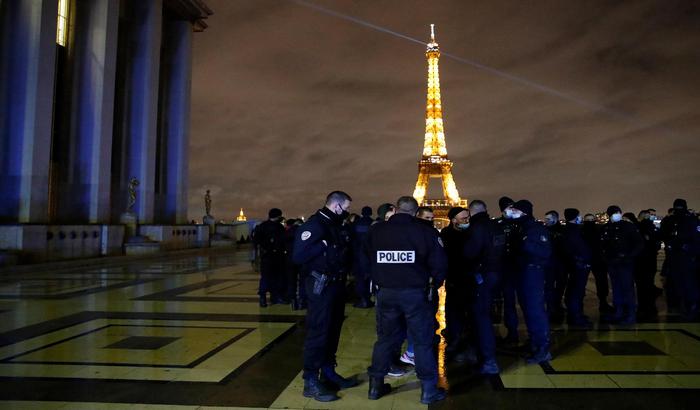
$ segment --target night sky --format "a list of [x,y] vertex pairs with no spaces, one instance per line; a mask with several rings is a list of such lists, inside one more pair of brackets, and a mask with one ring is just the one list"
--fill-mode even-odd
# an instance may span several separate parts
[[[687,198],[691,209],[700,206],[700,1],[611,1],[315,0],[307,2],[428,42],[430,23],[435,23],[440,50],[464,60],[440,58],[440,77],[448,156],[454,161],[453,174],[462,198],[486,200],[493,215],[498,213],[496,200],[502,195],[532,200],[539,218],[548,210],[576,206],[584,212],[603,210],[612,203],[634,212],[653,206],[663,214],[677,196]],[[327,192],[336,189],[347,191],[354,199],[352,211],[358,212],[363,205],[377,206],[413,192],[423,143],[427,71],[425,46],[314,10],[292,0],[205,0],[213,11],[207,31],[194,35],[189,218],[202,218],[204,190],[212,189],[214,217],[231,220],[242,206],[250,217],[264,217],[270,207],[281,207],[288,218],[309,214],[321,206]],[[439,193],[439,180],[433,179],[428,194]]]

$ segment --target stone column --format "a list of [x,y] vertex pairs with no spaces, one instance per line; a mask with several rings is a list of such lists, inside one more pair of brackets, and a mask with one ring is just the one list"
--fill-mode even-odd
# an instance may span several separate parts
[[70,144],[71,148],[68,155],[67,186],[66,193],[60,203],[61,213],[70,212],[75,221],[94,223],[108,223],[110,216],[110,179],[115,80],[119,9],[119,2],[110,0],[92,0],[88,2],[76,2],[75,45],[72,64],[73,71],[72,112],[71,119]]
[[127,62],[129,75],[127,86],[128,100],[125,114],[126,118],[126,126],[124,138],[124,166],[122,177],[124,188],[131,177],[136,177],[140,182],[134,211],[138,217],[139,223],[152,223],[154,210],[155,167],[159,77],[159,68],[162,26],[162,0],[128,2],[128,6],[131,7],[130,16],[133,22],[131,29],[132,46],[130,58]]
[[187,222],[188,154],[189,145],[192,50],[192,24],[187,21],[174,20],[165,22],[163,46],[161,77],[162,90],[161,95],[160,124],[159,171],[158,212],[163,223],[176,223],[181,224]]
[[0,222],[47,223],[48,179],[51,137],[56,45],[57,0],[25,0],[21,1],[0,1]]

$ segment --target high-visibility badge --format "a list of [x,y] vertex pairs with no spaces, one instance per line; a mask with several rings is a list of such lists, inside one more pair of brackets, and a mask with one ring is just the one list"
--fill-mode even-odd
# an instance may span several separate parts
[[377,257],[376,262],[386,264],[400,264],[406,263],[410,264],[415,263],[415,251],[377,251]]

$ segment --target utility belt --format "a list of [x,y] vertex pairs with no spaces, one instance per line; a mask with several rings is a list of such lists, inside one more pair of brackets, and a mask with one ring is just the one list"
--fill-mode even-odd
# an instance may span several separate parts
[[[384,288],[391,289],[403,290],[412,289],[416,289],[423,290],[429,303],[437,299],[437,290],[434,284],[432,276],[428,284],[423,287],[406,287],[408,288],[400,287],[393,287],[391,288],[384,286]],[[381,285],[374,283],[373,285],[375,293],[379,291],[382,287]]]
[[338,282],[343,282],[344,278],[342,274],[336,274],[324,273],[313,270],[309,273],[314,282],[312,291],[314,295],[320,295],[329,283]]

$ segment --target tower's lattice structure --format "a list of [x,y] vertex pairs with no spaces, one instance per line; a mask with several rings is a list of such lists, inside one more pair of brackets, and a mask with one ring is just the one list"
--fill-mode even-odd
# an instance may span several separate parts
[[[444,220],[449,209],[454,206],[467,206],[467,200],[460,197],[451,172],[453,163],[448,159],[443,122],[438,62],[440,55],[439,47],[435,39],[434,25],[431,23],[431,41],[427,45],[426,56],[428,63],[428,74],[425,133],[422,157],[418,164],[418,177],[413,195],[422,206],[429,206],[434,209],[436,218]],[[429,182],[431,178],[440,178],[442,182],[443,199],[426,199]]]

